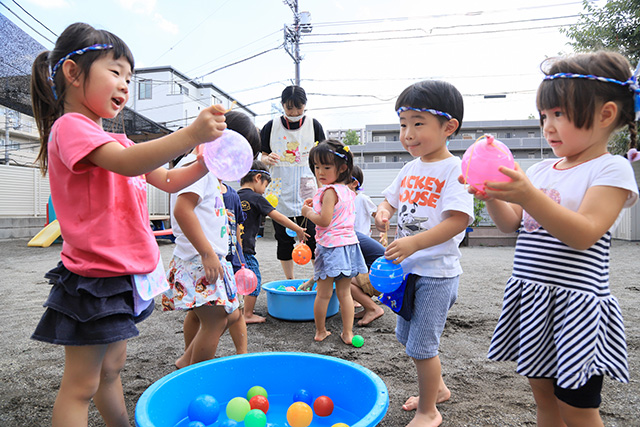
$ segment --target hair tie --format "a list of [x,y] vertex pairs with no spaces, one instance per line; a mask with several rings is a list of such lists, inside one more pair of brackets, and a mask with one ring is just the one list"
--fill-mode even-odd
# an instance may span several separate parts
[[361,189],[361,185],[359,181],[356,177],[352,176],[352,180],[356,182],[357,185],[356,186],[355,190],[358,191]]
[[446,118],[451,121],[452,117],[453,116],[448,113],[433,109],[423,108],[419,108],[403,106],[404,107],[397,108],[396,112],[399,117],[401,113],[406,111],[410,111],[427,112],[434,115],[438,115]]
[[271,176],[269,172],[264,170],[252,169],[250,169],[248,173],[252,172],[256,173],[260,173],[265,174],[269,176]]
[[56,91],[55,76],[59,68],[64,62],[70,58],[75,55],[81,55],[86,52],[90,51],[105,50],[112,49],[114,45],[108,44],[96,44],[80,49],[71,52],[60,59],[53,67],[51,71],[49,79],[52,83],[52,88],[54,99],[58,99]]
[[640,86],[638,81],[640,72],[640,62],[631,77],[627,80],[623,82],[612,78],[605,77],[588,74],[566,73],[558,73],[544,76],[543,80],[570,79],[584,79],[616,84],[627,88],[633,93],[635,118],[636,121],[640,120]]

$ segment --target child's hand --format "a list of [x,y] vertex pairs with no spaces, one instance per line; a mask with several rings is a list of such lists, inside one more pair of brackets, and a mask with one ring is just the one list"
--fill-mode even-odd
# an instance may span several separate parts
[[202,261],[205,272],[205,276],[207,280],[210,284],[214,284],[219,278],[223,277],[224,272],[218,256],[214,253],[201,256]]
[[[467,192],[473,195],[477,199],[486,201],[491,199],[492,198],[488,197],[486,193],[477,189],[470,185],[468,185],[467,190]],[[459,175],[458,180],[461,184],[465,185],[467,184],[465,179],[463,175]]]
[[204,143],[212,141],[220,137],[226,128],[225,117],[223,113],[224,109],[219,105],[215,105],[202,110],[194,122],[185,129],[189,132],[194,140],[199,143]]
[[270,166],[275,165],[280,160],[280,156],[277,153],[273,152],[271,153],[270,153],[266,156],[262,156],[261,160],[267,165]]
[[396,264],[400,263],[416,252],[419,248],[415,243],[414,236],[409,236],[394,240],[387,248],[385,252],[385,259],[392,260]]
[[512,180],[506,182],[487,182],[485,185],[486,200],[491,199],[496,199],[517,204],[522,206],[528,201],[532,199],[532,193],[538,191],[533,185],[517,162],[514,169],[510,169],[502,166],[498,169]]
[[310,235],[306,233],[306,228],[303,228],[299,227],[299,228],[296,232],[298,240],[302,242],[305,242],[309,237],[310,239]]
[[312,208],[306,205],[303,205],[301,208],[301,213],[304,217],[308,218],[308,214],[312,212],[313,212]]
[[383,208],[378,208],[374,216],[375,220],[375,225],[378,231],[383,232],[387,232],[389,225],[389,220],[392,214],[387,210]]

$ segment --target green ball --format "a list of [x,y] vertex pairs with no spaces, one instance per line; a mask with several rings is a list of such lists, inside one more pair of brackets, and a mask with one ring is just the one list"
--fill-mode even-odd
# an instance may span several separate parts
[[254,386],[249,389],[249,390],[247,394],[247,400],[249,400],[253,397],[257,395],[261,395],[265,397],[265,398],[269,398],[267,392],[263,387],[259,386]]
[[250,404],[247,400],[241,397],[236,397],[231,399],[227,405],[226,410],[227,417],[234,420],[239,422],[243,421],[245,417],[250,410],[251,409]]
[[352,339],[352,345],[357,348],[362,347],[364,343],[364,338],[360,335],[354,335]]
[[266,416],[262,410],[256,409],[251,409],[246,415],[244,419],[244,423],[246,427],[265,427],[267,422]]

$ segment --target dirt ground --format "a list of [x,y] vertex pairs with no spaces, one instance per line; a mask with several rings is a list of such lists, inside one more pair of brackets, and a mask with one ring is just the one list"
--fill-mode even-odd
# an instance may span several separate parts
[[[491,335],[499,314],[503,288],[511,269],[513,247],[464,247],[462,262],[465,272],[461,278],[459,299],[450,313],[441,344],[441,357],[444,378],[452,393],[451,399],[438,407],[444,418],[443,426],[535,426],[535,407],[526,379],[514,373],[514,363],[489,361],[486,356]],[[0,330],[0,426],[50,426],[51,411],[63,370],[64,360],[63,347],[33,341],[29,338],[44,310],[42,306],[50,288],[42,275],[57,263],[61,246],[56,244],[48,248],[28,248],[26,240],[0,240],[0,255],[4,265],[0,286],[5,302],[0,311],[0,320],[4,326]],[[367,327],[356,327],[355,332],[363,336],[366,344],[360,349],[346,346],[339,339],[341,323],[339,314],[328,319],[328,327],[335,333],[323,343],[314,343],[314,322],[285,322],[269,316],[265,324],[248,326],[249,352],[268,351],[314,352],[353,361],[375,372],[385,383],[389,390],[390,402],[388,413],[380,425],[388,427],[405,426],[413,415],[400,409],[406,398],[417,393],[415,368],[394,336],[395,315],[385,308],[386,314]],[[601,412],[606,426],[640,426],[640,292],[639,269],[640,242],[615,241],[612,250],[611,287],[620,302],[625,319],[631,377],[630,384],[621,384],[609,378],[605,379]],[[157,309],[149,319],[139,325],[140,336],[129,341],[127,363],[122,375],[125,395],[132,425],[136,403],[140,396],[153,382],[174,371],[174,362],[183,350],[182,323],[184,313],[163,311]],[[283,279],[282,271],[275,257],[275,240],[267,238],[258,239],[257,250],[264,282]],[[221,357],[235,354],[232,342],[227,333],[221,340],[217,355]],[[164,262],[167,266],[174,248],[170,242],[159,242]],[[266,296],[263,291],[258,300],[256,311],[267,316]],[[105,425],[93,407],[90,413],[90,426]],[[304,278],[312,273],[309,266],[296,267],[297,278]]]

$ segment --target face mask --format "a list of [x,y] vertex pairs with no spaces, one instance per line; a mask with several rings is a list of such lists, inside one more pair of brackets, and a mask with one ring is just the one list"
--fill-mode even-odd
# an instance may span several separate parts
[[304,116],[305,115],[295,116],[289,116],[285,113],[284,115],[286,119],[290,121],[291,122],[297,122],[301,120]]

